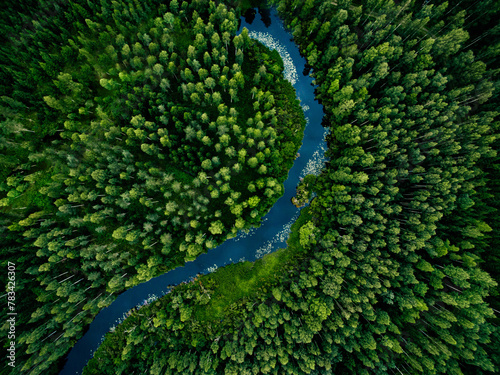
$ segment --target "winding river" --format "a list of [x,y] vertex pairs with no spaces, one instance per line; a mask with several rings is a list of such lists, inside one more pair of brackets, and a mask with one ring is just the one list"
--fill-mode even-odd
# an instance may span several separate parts
[[314,98],[314,90],[311,77],[303,75],[306,60],[300,55],[298,48],[291,40],[291,35],[284,27],[274,10],[273,10],[264,17],[265,24],[259,12],[251,23],[246,22],[245,18],[241,18],[240,33],[243,27],[247,28],[251,37],[258,40],[271,49],[275,49],[280,53],[285,65],[284,76],[293,84],[308,122],[305,131],[302,145],[299,151],[300,155],[295,161],[284,184],[285,188],[284,194],[275,204],[263,219],[260,227],[252,229],[249,233],[241,233],[236,237],[200,256],[196,260],[128,290],[119,295],[112,304],[98,314],[83,337],[77,342],[68,355],[66,364],[59,375],[68,375],[81,374],[83,368],[103,340],[104,335],[122,321],[125,313],[134,307],[150,302],[168,292],[168,287],[189,280],[198,274],[212,272],[216,269],[227,264],[244,260],[253,261],[272,251],[285,247],[291,225],[297,218],[300,212],[290,201],[300,178],[308,174],[319,172],[324,162],[325,140],[325,130],[321,125],[323,114],[323,108]]

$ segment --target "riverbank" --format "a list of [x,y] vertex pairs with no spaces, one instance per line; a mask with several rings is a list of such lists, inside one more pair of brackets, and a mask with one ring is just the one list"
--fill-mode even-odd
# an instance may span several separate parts
[[[312,218],[306,206],[292,226],[287,248],[280,249],[254,262],[242,262],[229,265],[207,275],[203,275],[175,287],[165,296],[138,309],[134,309],[123,323],[117,326],[113,332],[108,333],[97,351],[84,369],[83,374],[107,373],[104,364],[112,360],[119,368],[121,364],[133,359],[126,354],[130,351],[126,349],[134,336],[134,330],[144,322],[145,317],[149,317],[149,324],[160,329],[172,330],[180,334],[175,334],[176,340],[187,340],[194,348],[212,337],[230,334],[244,327],[244,320],[248,303],[267,300],[277,293],[276,286],[283,285],[286,281],[309,255],[301,245],[299,229]],[[151,350],[160,349],[155,345]],[[175,309],[171,309],[173,305],[177,305]]]
[[[209,272],[233,262],[256,259],[285,246],[292,225],[301,211],[289,203],[301,175],[321,170],[325,144],[324,139],[325,132],[321,125],[321,119],[323,115],[322,107],[315,101],[311,77],[301,76],[294,86],[301,106],[306,114],[308,122],[305,131],[304,141],[300,149],[301,157],[295,160],[284,184],[284,194],[270,210],[263,220],[259,228],[252,229],[249,233],[240,233],[234,238],[200,256],[196,260],[163,275],[128,290],[117,298],[112,305],[102,311],[90,326],[89,330],[70,352],[63,374],[73,374],[83,367],[88,357],[88,353],[93,353],[99,345],[103,336],[122,317],[124,313],[143,301],[146,295],[155,295],[160,296],[166,293],[168,285],[177,285],[182,282],[192,279],[195,275]],[[302,71],[305,63],[298,50],[290,39],[290,35],[278,24],[279,20],[275,17],[269,30],[258,19],[252,26],[243,22],[240,28],[246,26],[250,31],[263,32],[272,30],[274,37],[286,50],[296,66],[298,71]],[[202,300],[209,300],[208,293],[202,292],[210,290],[198,282],[201,293],[198,297]],[[185,309],[183,318],[194,313]],[[233,300],[239,295],[236,291]]]

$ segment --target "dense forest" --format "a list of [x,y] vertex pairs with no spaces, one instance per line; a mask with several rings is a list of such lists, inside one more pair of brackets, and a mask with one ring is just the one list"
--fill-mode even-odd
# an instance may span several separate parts
[[[316,79],[316,96],[325,108],[324,126],[329,128],[327,164],[318,177],[308,176],[300,183],[294,203],[299,207],[314,197],[294,225],[287,247],[254,263],[238,263],[180,285],[154,303],[135,311],[107,337],[83,372],[89,374],[494,374],[500,370],[499,289],[499,145],[500,3],[493,0],[475,1],[272,0],[308,63],[308,73]],[[6,4],[1,10],[0,119],[0,259],[3,270],[11,262],[16,264],[16,369],[2,363],[0,374],[52,374],[61,369],[64,357],[96,314],[122,291],[195,258],[243,230],[255,226],[282,193],[282,185],[300,144],[305,122],[293,88],[283,78],[280,56],[249,38],[245,30],[237,37],[238,19],[252,4],[246,1],[28,0]],[[10,326],[6,319],[0,325],[3,338]],[[0,274],[10,298],[5,272]]]
[[[16,374],[57,374],[65,355],[100,310],[110,304],[120,292],[185,263],[244,230],[259,225],[261,218],[283,193],[283,184],[301,143],[305,120],[293,87],[282,77],[283,63],[278,53],[249,38],[247,29],[236,36],[240,14],[237,9],[210,1],[156,3],[132,1],[51,1],[15,2],[2,9],[2,57],[0,149],[0,245],[2,269],[14,263],[16,279],[5,294],[16,310]],[[3,337],[11,328],[7,320],[1,323]],[[11,373],[12,368],[2,362],[0,373]],[[1,304],[6,317],[9,305]],[[7,287],[7,271],[1,277]]]
[[[498,284],[500,277],[498,242],[498,91],[500,32],[498,21],[500,6],[496,1],[370,1],[277,0],[273,2],[308,62],[311,76],[315,77],[317,97],[325,107],[325,126],[331,130],[328,140],[328,164],[317,178],[310,177],[299,185],[295,205],[302,205],[315,193],[315,197],[294,225],[288,247],[253,263],[239,263],[180,286],[156,302],[137,311],[107,337],[86,368],[84,373],[223,374],[490,374],[500,371],[500,348]],[[240,282],[235,286],[226,281],[232,277]]]

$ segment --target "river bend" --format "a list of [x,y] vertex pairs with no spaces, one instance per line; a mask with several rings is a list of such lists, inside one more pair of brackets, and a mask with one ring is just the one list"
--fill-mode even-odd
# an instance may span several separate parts
[[249,233],[239,233],[237,237],[226,241],[219,246],[200,256],[195,260],[144,283],[127,290],[118,296],[111,305],[99,312],[85,334],[75,345],[68,354],[67,361],[60,375],[73,375],[82,373],[83,368],[101,343],[105,334],[122,321],[126,313],[133,307],[149,303],[168,292],[168,287],[189,280],[198,274],[212,272],[219,267],[243,260],[253,261],[273,251],[285,247],[291,226],[301,211],[290,203],[300,178],[312,173],[317,174],[324,165],[325,138],[326,132],[322,126],[323,108],[314,98],[313,78],[302,74],[306,62],[291,39],[291,35],[284,27],[274,10],[273,10],[264,16],[265,24],[259,12],[250,24],[242,17],[239,32],[244,27],[248,28],[250,37],[258,40],[271,49],[277,49],[284,62],[284,75],[293,85],[306,117],[307,123],[304,134],[303,143],[299,151],[300,156],[295,161],[284,184],[284,194],[274,205],[263,219],[260,227],[252,229]]

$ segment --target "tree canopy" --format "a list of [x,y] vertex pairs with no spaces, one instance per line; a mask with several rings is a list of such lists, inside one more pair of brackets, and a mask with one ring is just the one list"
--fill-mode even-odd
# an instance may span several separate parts
[[[12,3],[1,10],[3,38],[0,92],[0,222],[2,265],[15,261],[19,275],[24,275],[16,288],[23,296],[18,309],[23,312],[18,321],[16,368],[20,373],[48,374],[57,372],[66,354],[98,312],[113,301],[118,293],[196,258],[238,232],[253,227],[283,193],[282,185],[294,160],[281,146],[290,143],[297,152],[306,122],[292,86],[278,70],[257,85],[251,80],[260,68],[282,64],[265,46],[244,36],[237,36],[239,9],[213,2],[135,2],[126,0],[93,2],[75,0]],[[253,87],[260,96],[273,97],[262,109],[251,95]],[[258,181],[254,190],[247,187]],[[185,309],[182,319],[190,317]]]
[[[329,161],[319,176],[300,183],[296,203],[308,200],[312,191],[316,195],[293,228],[288,249],[270,255],[254,265],[240,264],[179,286],[156,303],[135,313],[107,338],[86,369],[86,373],[112,371],[112,360],[131,352],[126,360],[118,360],[120,371],[130,372],[149,367],[151,373],[182,374],[371,374],[491,374],[499,371],[498,295],[497,199],[498,101],[498,3],[493,1],[452,3],[437,1],[307,1],[273,0],[307,60],[317,86],[316,95],[326,109],[325,125],[330,129],[327,154]],[[267,274],[259,285],[249,283],[246,294],[223,283],[226,273],[237,275],[248,267],[251,275]],[[278,273],[274,260],[287,256]],[[145,337],[140,346],[132,346],[136,337]],[[268,74],[270,70],[259,69],[258,76]],[[132,338],[123,333],[133,330]]]

